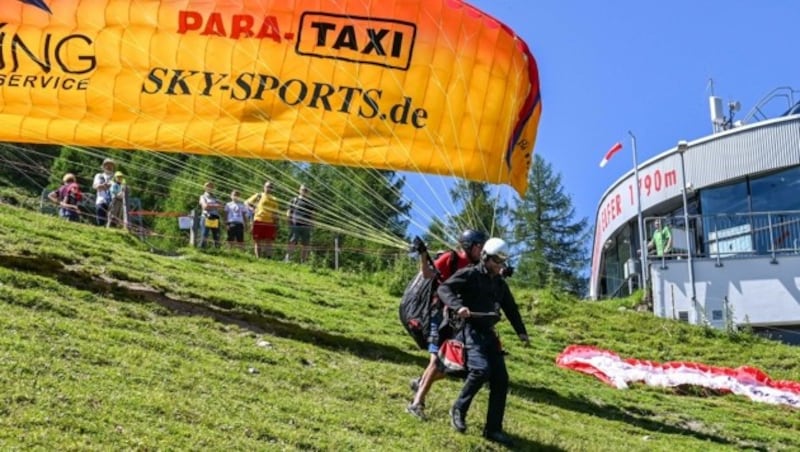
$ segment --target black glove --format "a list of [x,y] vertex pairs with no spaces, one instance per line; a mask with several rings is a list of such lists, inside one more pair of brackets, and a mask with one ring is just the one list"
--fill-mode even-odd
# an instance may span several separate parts
[[501,273],[501,274],[504,278],[508,278],[512,276],[514,272],[514,267],[512,266],[508,266],[504,267]]
[[410,247],[410,251],[419,253],[420,254],[427,252],[427,248],[424,242],[419,236],[415,236]]

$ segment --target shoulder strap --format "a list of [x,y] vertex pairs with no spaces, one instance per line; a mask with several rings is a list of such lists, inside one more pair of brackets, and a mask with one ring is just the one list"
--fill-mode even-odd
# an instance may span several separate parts
[[458,264],[459,258],[458,254],[456,250],[451,250],[451,269],[450,267],[451,273],[450,271],[451,277],[458,269]]

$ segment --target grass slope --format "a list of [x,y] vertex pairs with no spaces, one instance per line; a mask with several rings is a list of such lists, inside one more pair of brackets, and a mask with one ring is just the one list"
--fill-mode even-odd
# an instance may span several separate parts
[[[466,436],[451,431],[447,411],[461,384],[457,381],[438,382],[428,400],[429,422],[419,422],[403,411],[411,395],[407,381],[419,373],[427,358],[414,348],[396,320],[397,298],[389,295],[382,275],[360,275],[265,261],[234,253],[206,254],[188,248],[177,255],[158,255],[130,236],[0,205],[0,449],[287,450],[502,450],[480,438],[488,391],[481,391],[472,408]],[[507,360],[512,381],[505,425],[520,450],[800,450],[800,415],[790,408],[755,403],[738,396],[709,396],[698,390],[681,393],[639,386],[627,391],[614,390],[589,377],[555,367],[554,358],[569,343],[585,343],[612,349],[625,356],[656,360],[693,360],[721,366],[755,365],[775,378],[800,380],[800,350],[743,334],[727,334],[658,319],[623,308],[624,302],[584,303],[544,292],[536,293],[514,288],[533,340],[530,349],[519,345],[506,321],[500,329],[510,354]]]

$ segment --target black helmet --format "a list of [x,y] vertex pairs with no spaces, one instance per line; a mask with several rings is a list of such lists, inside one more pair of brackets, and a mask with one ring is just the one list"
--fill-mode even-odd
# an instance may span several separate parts
[[459,242],[462,248],[467,252],[472,246],[477,244],[482,245],[485,243],[488,237],[485,233],[470,229],[466,229],[461,235]]

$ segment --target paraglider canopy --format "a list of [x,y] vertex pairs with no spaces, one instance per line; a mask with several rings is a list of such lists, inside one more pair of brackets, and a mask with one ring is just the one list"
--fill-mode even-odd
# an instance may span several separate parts
[[506,26],[459,0],[402,0],[321,2],[317,0],[246,0],[238,2],[203,0],[172,2],[157,0],[23,0],[0,8],[0,115],[0,141],[50,143],[319,162],[351,166],[441,174],[479,181],[511,184],[520,194],[525,191],[541,108],[536,64],[525,43]]

